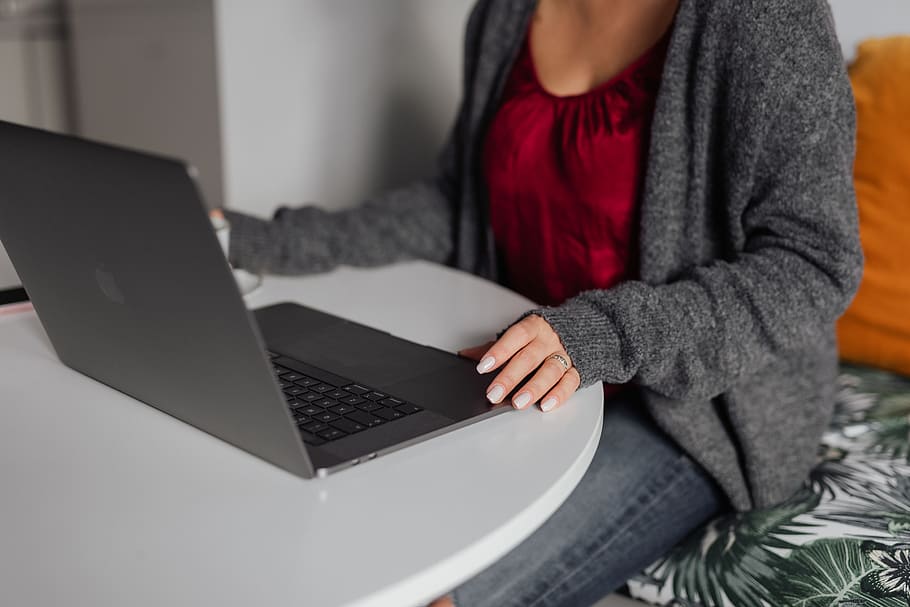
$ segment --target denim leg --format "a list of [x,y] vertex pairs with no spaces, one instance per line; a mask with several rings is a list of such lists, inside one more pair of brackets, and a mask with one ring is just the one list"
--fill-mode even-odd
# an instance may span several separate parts
[[566,501],[541,528],[499,561],[456,589],[453,594],[457,607],[530,607],[569,606],[588,607],[623,585],[626,581],[666,552],[690,532],[727,507],[726,499],[711,479],[656,427],[636,395],[631,391],[606,402],[601,440],[592,463],[580,483]]

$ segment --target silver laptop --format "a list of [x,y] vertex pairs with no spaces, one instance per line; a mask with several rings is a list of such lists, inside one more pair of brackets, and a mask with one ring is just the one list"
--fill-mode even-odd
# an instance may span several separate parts
[[325,312],[288,302],[249,312],[244,305],[187,166],[181,162],[0,122],[0,236],[60,360],[70,367],[306,479],[345,468],[508,410],[508,405],[491,406],[484,397],[488,380],[475,372],[473,362]]

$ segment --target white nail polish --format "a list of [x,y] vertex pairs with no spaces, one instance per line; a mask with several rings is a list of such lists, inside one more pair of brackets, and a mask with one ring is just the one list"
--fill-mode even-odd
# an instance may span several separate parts
[[519,409],[523,409],[531,400],[531,394],[527,392],[523,392],[514,399],[514,406]]
[[487,394],[487,397],[490,402],[495,404],[500,402],[504,395],[504,388],[500,385],[496,384]]
[[476,368],[478,372],[482,374],[487,372],[491,370],[495,364],[495,358],[491,356],[487,356],[487,357],[480,361]]
[[551,397],[541,403],[541,407],[542,411],[547,412],[554,408],[556,406],[557,402],[556,398]]

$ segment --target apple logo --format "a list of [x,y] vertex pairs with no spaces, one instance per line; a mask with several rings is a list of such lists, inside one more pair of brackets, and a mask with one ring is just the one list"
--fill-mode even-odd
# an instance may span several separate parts
[[113,274],[102,265],[95,269],[95,277],[100,289],[107,298],[113,302],[119,304],[124,304],[125,300],[124,296],[115,279]]

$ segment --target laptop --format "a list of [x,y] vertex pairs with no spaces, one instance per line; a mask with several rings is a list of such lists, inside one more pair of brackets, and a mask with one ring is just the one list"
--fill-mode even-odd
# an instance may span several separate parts
[[[190,168],[182,162],[16,125],[0,122],[0,237],[60,360],[67,366],[303,478],[327,475],[509,410],[509,405],[492,406],[484,397],[488,379],[476,373],[473,361],[319,310],[287,302],[248,312],[209,220]],[[352,283],[351,297],[364,297]]]

